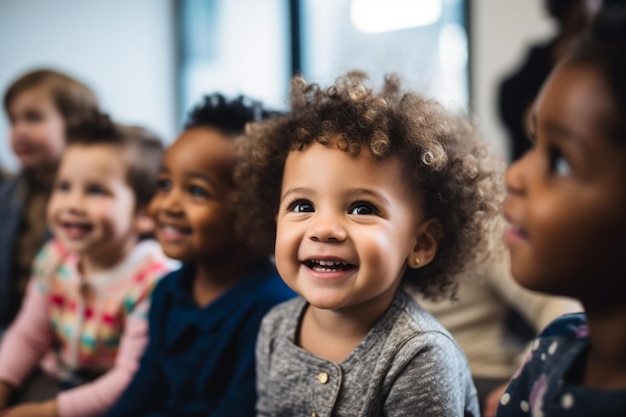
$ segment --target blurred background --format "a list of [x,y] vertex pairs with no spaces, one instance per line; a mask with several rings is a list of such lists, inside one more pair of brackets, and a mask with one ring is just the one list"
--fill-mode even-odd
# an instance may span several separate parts
[[[300,72],[310,81],[328,85],[342,72],[355,68],[366,70],[377,83],[384,74],[393,71],[401,74],[409,87],[436,97],[447,107],[465,111],[473,117],[496,152],[506,157],[509,151],[502,125],[497,115],[496,89],[503,76],[519,64],[529,45],[552,36],[556,28],[539,0],[139,0],[0,0],[0,89],[3,93],[12,81],[26,71],[42,67],[58,69],[84,81],[96,91],[104,109],[121,122],[143,125],[157,132],[169,144],[183,126],[185,113],[206,93],[220,91],[231,96],[242,93],[261,100],[269,107],[279,110],[285,109],[289,77]],[[0,120],[0,166],[12,171],[17,167],[8,145],[8,122],[5,114]]]

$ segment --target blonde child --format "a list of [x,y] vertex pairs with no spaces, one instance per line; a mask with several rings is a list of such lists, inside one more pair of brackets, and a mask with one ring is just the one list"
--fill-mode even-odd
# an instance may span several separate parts
[[[35,261],[32,276],[22,308],[0,344],[0,410],[3,417],[101,416],[113,403],[131,378],[147,339],[147,325],[146,316],[151,289],[157,280],[175,266],[166,258],[157,242],[149,239],[139,240],[147,205],[155,190],[162,147],[160,140],[142,128],[113,125],[104,114],[81,126],[71,134],[68,147],[63,155],[47,210],[47,219],[55,237],[41,249]],[[28,375],[35,370],[39,361],[46,376],[37,376],[32,384],[53,380],[64,391],[44,401],[21,403]],[[36,391],[25,398],[42,400]],[[11,396],[18,394],[16,406],[10,406]]]
[[253,250],[250,244],[256,236],[249,231],[239,234],[235,232],[236,225],[248,214],[246,210],[237,211],[232,201],[235,188],[232,176],[236,164],[235,137],[243,132],[246,123],[270,116],[259,104],[243,96],[230,100],[217,93],[205,97],[201,103],[191,111],[185,129],[165,153],[159,178],[158,190],[150,205],[160,243],[168,256],[183,261],[183,267],[164,278],[155,289],[150,317],[150,341],[133,381],[108,416],[115,417],[138,417],[253,416],[256,397],[254,355],[255,343],[261,319],[270,307],[295,296],[282,281],[267,256]]
[[88,86],[65,74],[49,69],[40,69],[22,75],[11,84],[4,95],[4,108],[10,123],[10,145],[20,165],[20,172],[16,177],[0,182],[0,332],[10,324],[19,308],[26,289],[32,263],[36,253],[50,236],[45,223],[45,207],[51,191],[53,179],[66,142],[66,131],[91,118],[98,107],[96,96]]
[[485,248],[485,228],[497,212],[497,171],[489,166],[488,154],[462,119],[448,114],[440,105],[415,93],[403,91],[396,76],[387,77],[379,93],[369,87],[364,73],[352,72],[338,79],[336,84],[326,90],[295,77],[292,83],[292,113],[250,127],[251,140],[241,144],[245,162],[237,176],[248,185],[237,200],[248,210],[250,223],[245,230],[262,230],[265,237],[256,243],[269,252],[275,243],[275,259],[281,277],[301,297],[274,308],[263,321],[257,345],[257,416],[344,416],[479,416],[478,402],[465,356],[448,332],[399,287],[402,282],[410,282],[431,298],[453,291],[455,275]]
[[504,214],[511,226],[504,236],[509,248],[512,274],[519,284],[534,291],[577,298],[583,306],[585,313],[566,315],[551,323],[535,341],[524,365],[517,371],[500,400],[496,416],[586,416],[601,417],[626,415],[626,229],[626,61],[626,5],[617,4],[600,11],[589,32],[566,58],[552,72],[542,89],[534,106],[531,131],[534,146],[524,157],[510,167],[506,176],[508,195],[504,207]]

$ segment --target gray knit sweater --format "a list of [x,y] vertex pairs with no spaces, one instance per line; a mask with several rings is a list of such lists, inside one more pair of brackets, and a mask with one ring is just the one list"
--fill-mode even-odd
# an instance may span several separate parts
[[326,417],[335,416],[376,416],[479,417],[477,396],[464,354],[448,332],[410,296],[400,289],[390,307],[352,353],[339,364],[306,352],[294,343],[296,330],[307,302],[299,297],[276,306],[263,320],[257,343],[257,416],[291,417],[298,416]]

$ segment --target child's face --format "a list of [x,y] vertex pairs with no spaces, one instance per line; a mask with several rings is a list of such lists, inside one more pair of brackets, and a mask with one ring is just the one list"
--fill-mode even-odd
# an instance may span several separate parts
[[53,232],[70,250],[87,257],[112,261],[111,256],[129,247],[138,238],[135,228],[138,217],[134,192],[126,180],[127,169],[121,151],[113,146],[103,145],[73,145],[68,148],[61,161],[54,187],[48,206],[48,220]]
[[202,127],[185,130],[165,153],[160,176],[158,190],[150,205],[150,213],[156,222],[158,239],[168,257],[190,262],[229,262],[237,244],[234,238],[234,215],[230,200],[233,189],[232,173],[235,161],[235,151],[233,141],[216,130]]
[[23,169],[36,170],[54,168],[60,159],[65,146],[65,125],[63,117],[56,107],[48,91],[43,87],[35,87],[19,93],[9,105],[9,117],[11,125],[11,131],[10,136],[12,148]]
[[525,157],[510,167],[506,180],[509,193],[503,212],[513,227],[506,234],[505,240],[510,250],[512,272],[517,281],[525,287],[538,291],[567,295],[582,299],[593,292],[593,277],[608,277],[599,287],[606,288],[605,281],[623,282],[623,276],[617,277],[614,271],[624,272],[626,257],[626,148],[612,141],[610,126],[616,116],[607,88],[598,72],[591,67],[568,64],[557,69],[545,86],[536,103],[534,130],[537,142]]
[[377,163],[366,149],[354,158],[333,146],[328,148],[316,142],[300,151],[293,151],[288,155],[284,170],[280,204],[277,218],[276,263],[280,274],[286,283],[315,307],[334,310],[355,311],[389,305],[400,282],[409,257],[417,244],[416,234],[424,215],[415,193],[409,191],[397,158],[392,156]]

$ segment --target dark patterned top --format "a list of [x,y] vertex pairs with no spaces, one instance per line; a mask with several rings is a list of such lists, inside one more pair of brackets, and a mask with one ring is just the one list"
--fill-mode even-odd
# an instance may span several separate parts
[[523,416],[542,417],[573,417],[582,416],[605,417],[626,417],[626,390],[605,391],[585,388],[574,382],[581,375],[590,343],[585,315],[579,313],[562,316],[551,323],[539,336],[535,341],[523,364],[513,377],[500,401],[497,417]]

